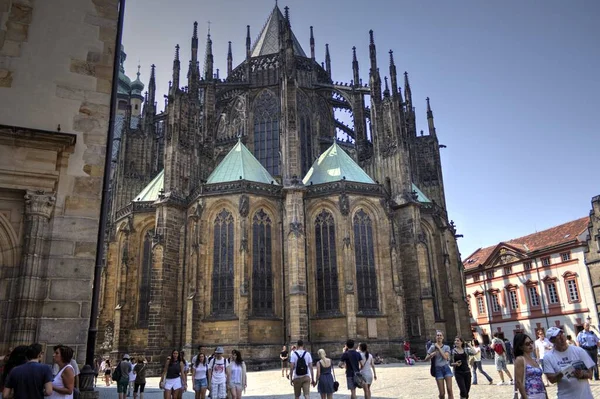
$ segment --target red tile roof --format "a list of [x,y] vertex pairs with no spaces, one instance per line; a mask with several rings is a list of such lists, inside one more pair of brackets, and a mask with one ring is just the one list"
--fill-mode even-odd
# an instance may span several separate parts
[[576,241],[578,236],[588,229],[589,217],[584,217],[579,219],[553,227],[543,231],[538,232],[522,237],[498,243],[498,244],[477,250],[463,261],[466,270],[475,268],[480,264],[484,264],[493,253],[498,246],[503,246],[512,247],[516,250],[525,254],[566,243]]

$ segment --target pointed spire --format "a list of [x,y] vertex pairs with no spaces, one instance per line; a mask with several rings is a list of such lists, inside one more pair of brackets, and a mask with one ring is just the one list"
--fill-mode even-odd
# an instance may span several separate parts
[[148,87],[148,104],[152,106],[154,105],[155,101],[156,88],[155,71],[155,64],[151,64],[151,72]]
[[359,86],[360,85],[359,72],[359,65],[357,59],[356,50],[356,46],[352,47],[353,53],[352,70],[353,68],[353,81],[355,86]]
[[372,72],[375,72],[377,69],[376,48],[374,40],[374,35],[373,30],[369,30],[370,39],[370,43],[369,47],[370,53],[370,59]]
[[230,40],[228,43],[227,68],[227,76],[231,75],[233,62],[232,51],[232,43]]
[[390,64],[389,69],[391,84],[392,96],[395,97],[398,95],[397,74],[396,68],[393,56],[393,50],[390,49],[389,53],[390,57]]
[[410,109],[412,106],[412,95],[409,81],[408,76],[408,72],[405,71],[404,74],[405,96],[407,104],[407,105]]
[[175,48],[175,55],[173,63],[173,79],[172,92],[175,93],[179,88],[180,66],[179,53],[180,47],[178,43]]
[[290,20],[289,8],[287,5],[285,8],[284,6],[285,20],[287,21],[288,25],[291,25]]
[[137,80],[139,80],[140,76],[140,71],[141,65],[138,63],[137,69],[138,67],[137,71],[136,76],[137,74]]
[[370,43],[369,47],[370,59],[370,76],[371,96],[374,101],[380,101],[381,97],[381,80],[378,67],[377,66],[376,52],[376,48],[374,40],[373,30],[369,30],[370,38]]
[[251,42],[250,29],[250,25],[247,25],[246,47],[246,54],[247,58],[250,58],[251,52]]
[[434,124],[433,112],[432,112],[430,104],[430,98],[428,97],[426,98],[427,108],[427,118],[428,122],[429,134],[431,136],[436,136],[436,132]]
[[191,45],[192,53],[192,61],[197,61],[198,43],[198,37],[197,32],[198,24],[196,20],[193,25],[193,33]]
[[384,97],[389,97],[390,93],[389,87],[388,84],[388,80],[387,76],[385,77],[384,78],[385,86],[384,91],[383,93]]
[[329,76],[330,78],[331,76],[331,61],[329,49],[329,45],[327,43],[326,46],[325,44],[326,48],[325,60],[326,70]]
[[207,37],[206,45],[205,58],[204,68],[205,80],[212,80],[213,76],[214,60],[212,50],[212,42],[210,32],[210,25],[209,27]]
[[311,55],[311,59],[314,60],[315,60],[315,42],[313,32],[313,26],[310,26],[310,41]]

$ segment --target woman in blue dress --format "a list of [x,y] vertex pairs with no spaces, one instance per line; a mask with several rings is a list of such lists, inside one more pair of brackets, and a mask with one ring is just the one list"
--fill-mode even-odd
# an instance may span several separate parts
[[324,349],[319,349],[318,354],[320,359],[317,363],[317,373],[316,382],[318,390],[322,399],[332,399],[335,391],[334,386],[334,375],[331,373],[334,373],[331,359],[326,357],[326,353]]

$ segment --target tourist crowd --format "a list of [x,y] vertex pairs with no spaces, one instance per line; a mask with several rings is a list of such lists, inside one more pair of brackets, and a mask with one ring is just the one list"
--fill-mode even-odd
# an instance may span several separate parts
[[[537,331],[537,339],[532,339],[528,334],[516,333],[512,345],[508,341],[501,338],[499,333],[495,333],[493,339],[488,346],[493,351],[494,363],[499,379],[498,385],[514,384],[514,398],[548,399],[546,388],[550,383],[557,384],[557,398],[568,399],[574,398],[589,399],[593,398],[589,382],[592,378],[599,381],[598,368],[598,351],[600,347],[599,337],[590,329],[590,324],[586,322],[574,341],[559,327],[550,327],[545,332],[542,328]],[[453,399],[453,378],[458,385],[461,399],[468,399],[471,385],[477,385],[477,371],[484,375],[490,385],[494,380],[481,368],[481,357],[485,350],[475,339],[472,345],[456,336],[452,350],[445,342],[443,333],[438,331],[434,342],[428,341],[425,361],[431,360],[431,376],[435,378],[440,399],[447,397]],[[507,366],[514,361],[514,366],[512,375]],[[410,351],[407,356],[411,359]]]

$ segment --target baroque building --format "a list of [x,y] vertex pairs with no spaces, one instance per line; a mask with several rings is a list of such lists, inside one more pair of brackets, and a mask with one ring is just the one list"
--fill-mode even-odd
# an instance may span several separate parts
[[495,332],[512,341],[516,333],[524,332],[533,337],[540,328],[545,330],[552,326],[562,326],[566,333],[575,337],[583,328],[583,323],[587,321],[594,326],[598,326],[598,317],[592,284],[594,276],[590,280],[590,272],[597,258],[597,245],[590,242],[590,234],[593,230],[591,222],[596,222],[592,211],[591,216],[582,218],[522,237],[513,239],[488,247],[479,249],[464,260],[467,293],[474,337],[488,345]]
[[[200,73],[197,23],[193,28],[187,79],[182,78],[178,44],[174,54],[172,78],[164,112],[157,113],[155,69],[153,65],[139,122],[132,124],[133,108],[126,109],[113,183],[111,225],[101,291],[98,350],[118,356],[123,353],[146,355],[156,365],[173,348],[221,345],[242,348],[245,357],[257,362],[277,359],[281,344],[303,338],[313,350],[324,347],[336,356],[347,337],[367,340],[375,352],[398,355],[404,338],[421,348],[438,328],[448,336],[471,334],[455,228],[447,214],[438,140],[431,108],[427,98],[428,134],[417,134],[415,110],[407,72],[400,88],[392,51],[389,55],[389,81],[380,77],[374,34],[370,32],[369,84],[363,84],[354,47],[352,64],[353,80],[348,83],[333,82],[329,50],[322,65],[315,58],[315,41],[311,27],[310,52],[306,54],[291,28],[288,8],[283,14],[276,4],[254,44],[247,26],[246,58],[234,68],[230,42],[225,79],[215,71],[211,35],[207,36],[203,69]],[[337,120],[335,110],[350,111],[350,121]]]

